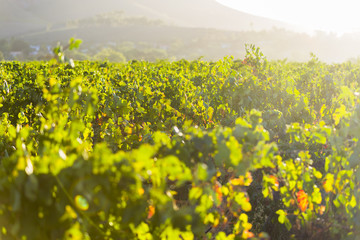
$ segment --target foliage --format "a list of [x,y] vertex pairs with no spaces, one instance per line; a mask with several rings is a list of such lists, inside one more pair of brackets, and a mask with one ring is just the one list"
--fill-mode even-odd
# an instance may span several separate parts
[[25,55],[28,55],[30,51],[30,47],[28,43],[23,40],[19,39],[13,39],[13,41],[11,41],[10,50],[11,51],[18,52],[22,51]]
[[360,117],[358,76],[359,66],[351,63],[328,65],[321,63],[314,56],[307,64],[268,61],[255,46],[248,46],[246,59],[234,61],[231,57],[215,62],[181,60],[177,62],[159,61],[155,63],[136,61],[119,64],[82,61],[72,67],[67,64],[0,62],[0,238],[5,239],[269,239],[355,239],[359,234],[359,160]]
[[54,56],[59,63],[63,63],[67,62],[73,67],[74,67],[74,63],[72,58],[68,59],[65,55],[65,51],[68,50],[78,49],[80,46],[83,40],[71,38],[69,41],[68,45],[64,46],[63,47],[59,41],[57,45],[54,49],[53,47],[53,52]]
[[94,56],[94,59],[99,61],[103,61],[107,60],[111,62],[115,62],[119,63],[127,61],[126,60],[125,56],[120,52],[115,51],[109,48],[104,48]]

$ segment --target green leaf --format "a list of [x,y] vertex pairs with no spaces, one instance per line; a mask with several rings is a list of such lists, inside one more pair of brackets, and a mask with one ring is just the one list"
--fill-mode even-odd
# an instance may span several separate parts
[[202,196],[203,190],[203,189],[198,187],[194,187],[190,190],[189,195],[189,199],[198,199]]
[[292,226],[288,218],[287,217],[287,213],[283,210],[281,209],[275,212],[279,215],[278,219],[279,223],[284,224],[288,231],[290,230]]
[[82,233],[80,229],[80,225],[77,221],[72,227],[65,232],[64,239],[67,240],[79,240],[84,239],[83,233]]
[[309,172],[305,172],[303,176],[304,181],[307,182],[311,182],[312,180],[312,179]]
[[315,142],[319,144],[324,144],[322,145],[326,144],[327,140],[325,136],[320,133],[314,132],[316,133],[313,133],[312,137],[314,138]]
[[353,196],[352,195],[351,200],[349,204],[353,209],[357,204],[357,202],[355,196]]
[[314,188],[314,191],[311,196],[313,202],[317,204],[321,204],[322,200],[322,198],[321,193],[319,188]]
[[88,210],[89,206],[89,204],[85,197],[84,197],[81,195],[76,195],[74,199],[75,204],[78,209],[84,211]]
[[207,175],[207,168],[208,168],[206,164],[200,163],[197,166],[197,176],[199,180],[204,181],[206,180],[208,176]]
[[314,167],[313,171],[313,175],[318,179],[321,179],[322,177],[322,175],[320,171],[317,171]]
[[280,215],[279,216],[278,219],[279,223],[284,224],[284,223],[286,219],[286,215],[287,215],[285,211],[281,209],[277,211],[276,210],[276,214]]
[[339,109],[338,107],[337,110],[336,108],[334,115],[333,113],[334,124],[337,125],[338,125],[342,117],[344,117],[347,113],[345,105],[342,104]]

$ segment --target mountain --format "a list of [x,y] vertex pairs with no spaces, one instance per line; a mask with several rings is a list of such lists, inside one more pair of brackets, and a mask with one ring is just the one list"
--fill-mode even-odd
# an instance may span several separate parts
[[42,20],[31,12],[24,9],[22,5],[19,5],[16,1],[12,0],[0,0],[0,37],[9,37],[18,34],[24,33],[28,31],[36,29],[43,25],[46,25],[46,21]]
[[213,28],[223,30],[241,31],[248,30],[268,30],[274,27],[289,29],[292,27],[284,23],[263,18],[240,12],[222,5],[215,0],[112,0],[104,0],[100,1],[96,0],[0,0],[0,38],[9,37],[30,32],[44,31],[50,27],[58,24],[65,23],[71,20],[87,18],[104,13],[116,11],[122,11],[129,16],[142,16],[151,19],[158,19],[169,24],[183,27],[202,28]]

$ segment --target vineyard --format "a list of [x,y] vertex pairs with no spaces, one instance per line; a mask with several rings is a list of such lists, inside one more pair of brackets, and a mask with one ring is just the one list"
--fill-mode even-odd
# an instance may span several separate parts
[[314,56],[306,63],[267,60],[257,47],[249,46],[245,59],[235,60],[230,57],[214,62],[184,60],[173,62],[164,60],[155,62],[133,61],[120,64],[86,61],[72,63],[42,62],[0,62],[0,239],[12,240],[55,239],[77,240],[84,239],[200,239],[360,239],[360,142],[360,66],[349,62],[330,65],[321,62]]

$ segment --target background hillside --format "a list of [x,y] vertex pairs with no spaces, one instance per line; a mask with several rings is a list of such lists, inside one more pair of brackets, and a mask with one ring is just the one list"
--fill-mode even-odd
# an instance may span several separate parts
[[[249,30],[259,30],[270,29],[273,27],[285,28],[290,26],[280,22],[254,16],[231,9],[222,5],[214,0],[198,0],[194,1],[190,0],[150,0],[124,0],[120,1],[114,0],[103,0],[100,5],[98,0],[0,0],[1,10],[0,20],[1,24],[0,33],[0,37],[9,37],[15,33],[22,33],[26,31],[33,31],[48,27],[49,24],[57,24],[66,22],[72,20],[86,18],[107,12],[118,11],[122,11],[129,16],[140,16],[152,19],[158,19],[170,24],[185,27],[208,28],[214,28],[224,30],[240,31]],[[19,27],[22,23],[27,23],[26,26],[10,31],[14,26]]]
[[[339,37],[334,34],[318,32],[311,36],[304,33],[300,28],[280,22],[251,15],[224,6],[215,0],[180,0],[104,0],[100,2],[96,0],[0,0],[0,60],[4,58],[10,60],[41,60],[51,57],[51,50],[59,41],[65,43],[69,38],[73,37],[82,39],[84,43],[81,47],[81,52],[75,53],[73,57],[80,60],[87,59],[101,60],[138,59],[153,61],[160,58],[177,59],[195,59],[203,56],[208,60],[216,60],[230,54],[236,58],[242,58],[245,53],[245,44],[254,44],[259,47],[269,59],[285,59],[299,61],[307,61],[310,57],[310,53],[314,53],[319,59],[330,63],[344,61],[351,59],[356,60],[360,53],[360,35],[350,34]],[[109,57],[109,55],[124,55],[120,57]]]

